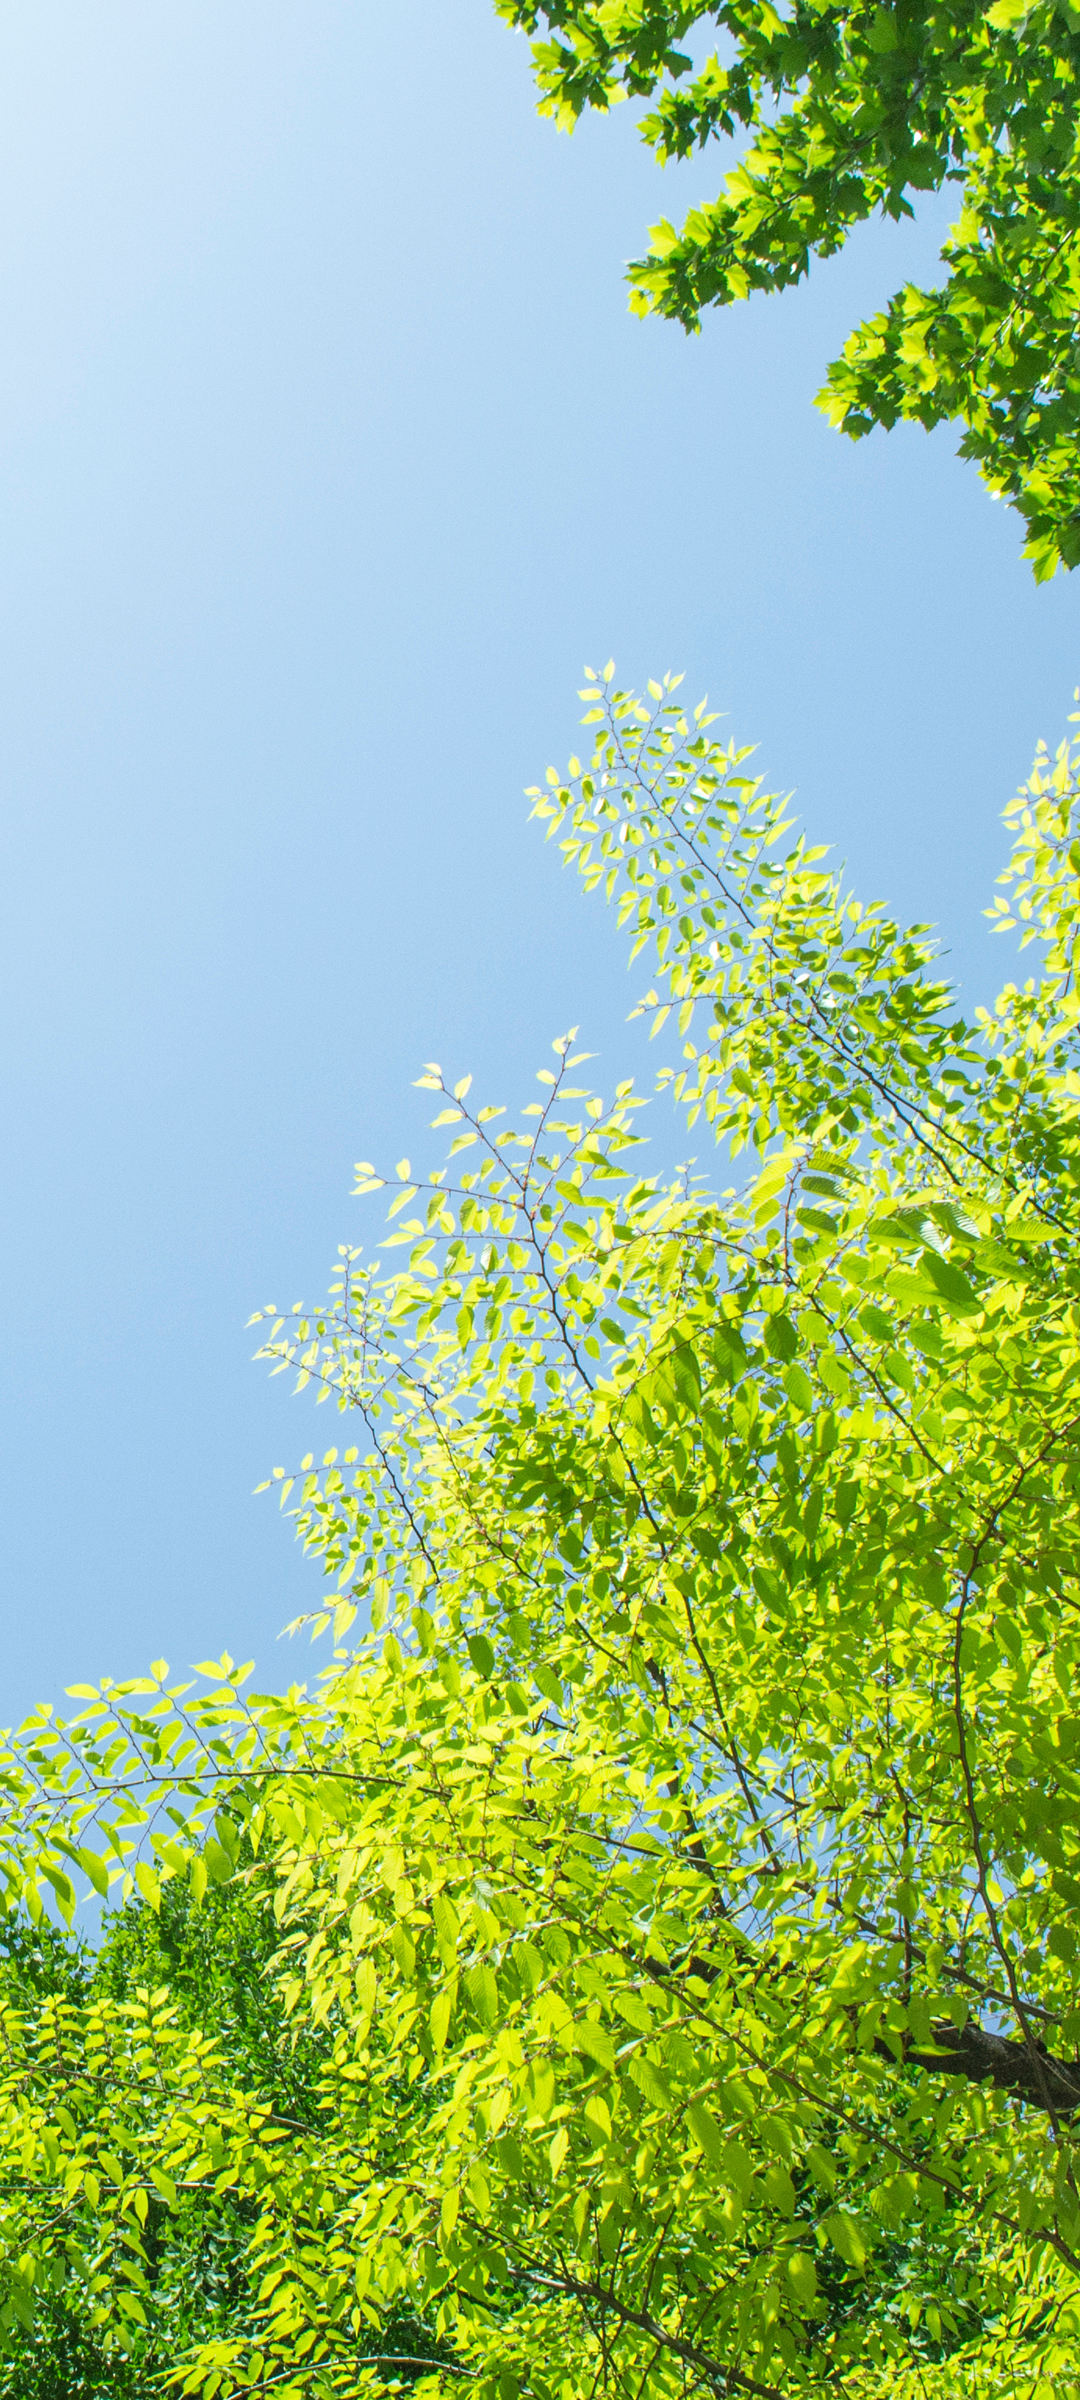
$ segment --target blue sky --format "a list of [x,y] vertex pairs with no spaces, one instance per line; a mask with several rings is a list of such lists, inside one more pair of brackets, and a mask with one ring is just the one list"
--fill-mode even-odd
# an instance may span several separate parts
[[1021,528],[953,455],[954,437],[907,430],[852,446],[829,431],[810,401],[849,326],[907,276],[929,276],[945,216],[865,232],[797,294],[723,313],[697,339],[628,318],[621,269],[652,221],[717,188],[720,153],[663,175],[640,147],[626,109],[565,139],[534,118],[527,52],[480,0],[211,0],[5,0],[0,12],[0,782],[3,1141],[5,1650],[0,1722],[71,1682],[221,1650],[256,1656],[266,1681],[307,1670],[276,1636],[316,1587],[255,1482],[337,1428],[251,1365],[250,1310],[323,1292],[338,1243],[375,1233],[349,1192],[354,1159],[422,1156],[427,1107],[410,1082],[431,1056],[499,1100],[521,1094],[556,1033],[577,1022],[605,1080],[652,1067],[625,1016],[637,989],[612,929],[529,826],[521,789],[574,747],[582,663],[614,655],[628,680],[677,666],[722,709],[866,893],[941,924],[970,998],[987,996],[1006,965],[979,918],[1004,853],[998,817],[1041,735],[1059,738],[1080,672],[1076,580],[1036,590],[1019,558]]

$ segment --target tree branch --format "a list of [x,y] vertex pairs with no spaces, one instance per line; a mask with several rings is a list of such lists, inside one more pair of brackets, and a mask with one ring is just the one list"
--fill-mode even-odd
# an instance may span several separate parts
[[[920,2067],[927,2072],[955,2076],[976,2082],[988,2081],[1051,2115],[1066,2116],[1080,2108],[1080,2059],[1059,2060],[1037,2043],[1037,2061],[1032,2059],[1030,2043],[1010,2040],[969,2021],[961,2030],[950,2024],[935,2025],[932,2049],[906,2047],[902,2063]],[[874,2044],[876,2054],[897,2064],[895,2051],[879,2036]]]

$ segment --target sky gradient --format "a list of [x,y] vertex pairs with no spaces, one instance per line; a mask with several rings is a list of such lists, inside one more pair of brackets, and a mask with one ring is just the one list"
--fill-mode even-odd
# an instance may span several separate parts
[[1036,590],[1020,558],[1021,526],[954,456],[954,436],[906,429],[851,446],[810,405],[850,325],[908,276],[929,277],[947,210],[906,228],[869,228],[795,294],[714,315],[700,339],[628,317],[621,267],[653,221],[718,188],[722,153],[662,174],[639,145],[627,109],[566,139],[535,119],[527,52],[480,0],[258,0],[39,0],[0,7],[0,883],[4,1112],[1,1202],[9,1297],[2,1379],[6,1634],[0,1723],[70,1682],[231,1649],[272,1682],[309,1671],[276,1637],[318,1588],[255,1482],[340,1430],[251,1365],[250,1310],[323,1292],[338,1242],[374,1238],[379,1216],[349,1197],[353,1160],[425,1156],[419,1064],[432,1056],[498,1101],[522,1096],[554,1035],[578,1023],[604,1089],[623,1072],[648,1075],[621,943],[529,826],[522,790],[576,745],[582,663],[615,656],[628,681],[677,667],[721,709],[866,895],[941,924],[969,999],[988,997],[1007,966],[980,918],[1004,855],[999,816],[1041,735],[1059,739],[1080,673],[1076,578]]

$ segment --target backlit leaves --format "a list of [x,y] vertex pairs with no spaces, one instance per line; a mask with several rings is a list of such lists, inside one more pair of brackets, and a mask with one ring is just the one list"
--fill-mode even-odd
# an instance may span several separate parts
[[[531,35],[541,111],[569,129],[586,108],[606,109],[623,95],[653,100],[640,131],[661,161],[687,157],[715,136],[737,138],[741,149],[718,200],[693,208],[680,231],[666,222],[652,228],[651,250],[630,267],[631,307],[697,327],[704,307],[794,285],[869,215],[911,216],[922,192],[958,185],[961,210],[943,247],[945,280],[930,291],[909,284],[852,333],[818,400],[831,420],[854,437],[908,417],[928,427],[953,418],[965,428],[960,453],[976,460],[991,491],[1019,508],[1027,528],[1026,553],[1040,579],[1080,558],[1080,379],[1075,334],[1080,272],[1080,19],[1073,7],[1004,0],[988,9],[972,0],[802,1],[782,12],[755,0],[547,0],[495,0],[497,15]],[[687,38],[719,30],[716,54],[697,62]]]
[[247,2214],[258,2296],[232,2334],[178,2363],[181,2389],[359,2394],[401,2367],[388,2330],[405,2309],[442,2385],[473,2377],[487,2396],[720,2389],[934,2399],[1076,2388],[1078,1991],[1080,1408],[1074,755],[1041,763],[1014,813],[1013,913],[1044,945],[1044,973],[970,1025],[958,1017],[926,936],[852,900],[789,828],[786,808],[665,682],[644,702],[595,677],[585,692],[597,750],[533,796],[536,812],[642,957],[643,1015],[683,1026],[660,1085],[721,1150],[720,1194],[693,1167],[667,1185],[638,1171],[635,1092],[591,1093],[574,1036],[559,1041],[532,1114],[492,1113],[431,1067],[422,1080],[473,1139],[461,1162],[401,1163],[405,1200],[372,1253],[345,1251],[326,1307],[262,1318],[263,1356],[341,1412],[343,1441],[272,1480],[331,1589],[312,1631],[352,1608],[362,1637],[286,1696],[254,1695],[226,1657],[187,1685],[168,1676],[78,1692],[71,1722],[41,1711],[0,1760],[9,1802],[0,1856],[12,1905],[136,1878],[152,1909],[179,1875],[197,1892],[266,1877],[281,1934],[273,1972],[283,2022],[323,2044],[316,2118],[279,2123],[229,2072],[213,2033],[176,2035],[165,1994],[116,2024],[78,2013],[12,2025],[0,2106],[0,2305],[20,2306],[71,2237],[66,2191],[140,2266],[162,2186],[230,2191]]

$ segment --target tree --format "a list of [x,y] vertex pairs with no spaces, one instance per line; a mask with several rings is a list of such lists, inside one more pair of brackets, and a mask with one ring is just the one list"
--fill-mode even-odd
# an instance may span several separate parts
[[597,753],[535,796],[536,812],[654,967],[641,1011],[657,1030],[674,1011],[684,1048],[659,1083],[721,1149],[719,1195],[691,1168],[668,1185],[640,1172],[635,1092],[590,1095],[570,1038],[517,1125],[428,1069],[450,1156],[426,1179],[401,1162],[380,1258],[345,1249],[326,1311],[262,1323],[262,1354],[341,1409],[359,1438],[274,1480],[333,1588],[311,1627],[336,1645],[313,1689],[256,1697],[228,1658],[178,1686],[161,1663],[140,1683],[85,1691],[70,1723],[43,1712],[5,1752],[7,1889],[40,1917],[42,1878],[69,1911],[81,1873],[164,1907],[171,1884],[265,1878],[282,1936],[270,1970],[283,2021],[322,2042],[311,2111],[286,2111],[159,1991],[118,2021],[30,2009],[11,2021],[0,2099],[0,2269],[9,2294],[72,2267],[91,2221],[140,2294],[153,2215],[208,2193],[249,2211],[246,2309],[176,2362],[183,2392],[353,2396],[403,2374],[490,2400],[700,2391],[941,2400],[1080,2392],[1077,1666],[1078,1368],[1080,750],[1041,756],[1019,801],[997,921],[1043,949],[1042,970],[969,1024],[957,1014],[929,937],[851,899],[702,712],[685,713],[671,678],[639,704],[606,676],[586,693]]
[[[965,427],[960,453],[977,461],[990,490],[1018,507],[1027,527],[1026,553],[1040,579],[1080,559],[1080,371],[1075,332],[1080,275],[1080,20],[1070,0],[994,0],[795,0],[784,10],[758,0],[495,0],[498,15],[528,33],[547,32],[533,47],[542,109],[570,128],[585,108],[606,109],[618,97],[656,99],[640,130],[661,161],[685,157],[720,134],[744,143],[719,200],[692,209],[680,233],[665,221],[653,229],[651,251],[630,266],[631,306],[698,329],[702,308],[793,285],[868,216],[909,217],[919,194],[959,185],[961,209],[943,249],[946,279],[930,291],[908,283],[851,335],[818,400],[831,422],[856,438],[907,417],[927,427],[955,418]],[[684,41],[700,27],[719,27],[724,48],[697,68]]]
[[[214,2026],[234,2077],[270,2095],[278,2112],[311,2118],[318,2039],[291,2044],[265,1970],[278,1941],[268,1887],[248,1874],[210,1888],[197,1908],[185,1879],[166,1883],[156,1912],[136,1896],[107,1920],[100,1942],[73,1941],[43,1919],[34,1928],[10,1917],[0,1933],[0,1988],[9,2043],[30,2028],[49,2042],[54,2107],[64,2108],[67,2079],[85,2088],[92,2072],[96,2028],[108,2014],[120,2018],[154,1994],[160,2014],[167,1986],[174,2024],[195,2034]],[[0,2327],[0,2393],[4,2400],[140,2400],[193,2344],[223,2335],[245,2312],[250,2205],[208,2188],[188,2192],[172,2211],[156,2192],[140,2237],[141,2258],[125,2257],[127,2245],[102,2237],[101,2218],[85,2198],[69,2220],[67,2248],[43,2261],[33,2283],[9,2281]],[[69,2056],[58,2077],[54,2043],[58,2028]],[[70,2075],[73,2032],[79,2072]]]

